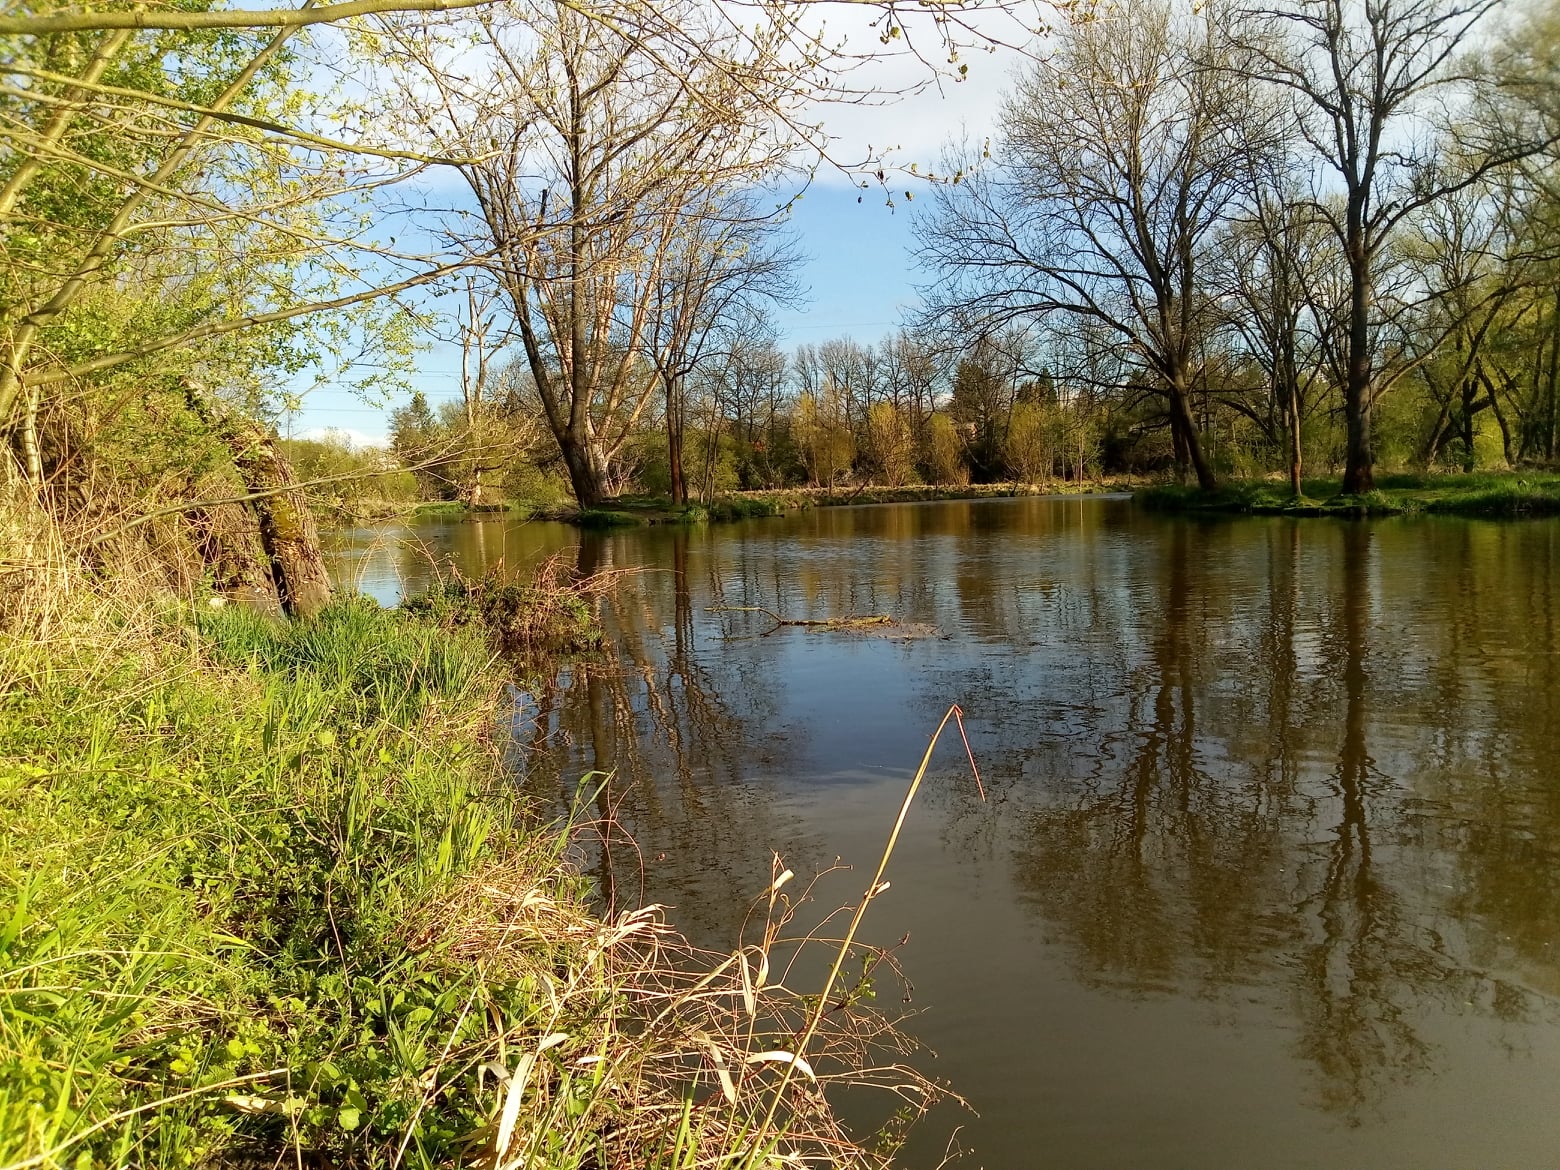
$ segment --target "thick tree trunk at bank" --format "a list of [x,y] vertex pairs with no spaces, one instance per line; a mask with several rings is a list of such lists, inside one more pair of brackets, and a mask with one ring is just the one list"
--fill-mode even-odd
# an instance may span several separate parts
[[605,461],[594,438],[590,436],[582,436],[572,429],[557,436],[562,456],[569,474],[571,486],[577,502],[582,507],[597,507],[607,499]]
[[1362,220],[1364,194],[1351,193],[1345,250],[1349,258],[1350,298],[1347,328],[1344,396],[1346,431],[1346,467],[1341,489],[1344,494],[1363,494],[1374,489],[1373,467],[1374,459],[1371,424],[1373,377],[1371,350],[1369,307],[1372,290],[1372,269]]
[[1350,356],[1345,389],[1346,448],[1346,466],[1341,490],[1345,494],[1361,494],[1374,490],[1370,372],[1368,355],[1363,352],[1364,344],[1362,340]]
[[1289,443],[1289,480],[1293,496],[1298,500],[1302,495],[1303,450],[1302,445],[1302,424],[1299,397],[1295,384],[1291,382],[1286,406],[1287,424]]
[[291,617],[312,617],[325,607],[331,599],[331,588],[319,541],[316,524],[301,491],[289,490],[296,482],[290,465],[270,437],[253,428],[247,436],[237,432],[231,442],[235,463],[248,491],[265,494],[250,502],[259,523],[261,541],[269,559],[278,595],[285,612]]
[[1217,490],[1218,482],[1203,452],[1195,422],[1191,415],[1186,394],[1180,387],[1172,386],[1169,393],[1169,410],[1172,433],[1175,439],[1178,461],[1183,457],[1196,476],[1200,490],[1211,492]]
[[669,488],[672,505],[682,505],[688,503],[688,496],[683,462],[685,423],[685,402],[682,392],[681,379],[673,377],[665,380],[668,451]]
[[187,397],[193,411],[209,425],[230,451],[245,490],[255,497],[248,502],[258,522],[261,544],[270,563],[272,576],[283,610],[291,617],[311,617],[324,608],[331,600],[331,589],[315,522],[289,464],[272,437],[253,421],[230,414],[218,418],[202,389],[187,383]]

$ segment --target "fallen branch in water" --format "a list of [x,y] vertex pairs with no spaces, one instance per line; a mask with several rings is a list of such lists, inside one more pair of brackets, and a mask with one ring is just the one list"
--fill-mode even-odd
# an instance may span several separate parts
[[887,614],[858,616],[854,615],[829,619],[792,619],[786,618],[764,607],[753,606],[743,607],[710,607],[707,612],[755,612],[764,614],[777,624],[760,636],[766,637],[784,627],[806,627],[833,630],[843,630],[896,624],[894,619]]

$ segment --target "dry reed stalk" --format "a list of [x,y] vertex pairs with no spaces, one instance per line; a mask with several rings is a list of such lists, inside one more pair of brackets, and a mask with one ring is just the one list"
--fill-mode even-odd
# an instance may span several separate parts
[[[478,967],[480,980],[532,978],[537,1008],[528,1019],[481,1043],[450,1046],[427,1082],[446,1093],[470,1077],[497,1076],[491,1124],[473,1136],[481,1170],[544,1164],[542,1144],[562,1142],[590,1150],[603,1170],[651,1165],[712,1166],[748,1160],[763,1149],[786,1161],[880,1169],[887,1159],[854,1141],[834,1115],[823,1091],[832,1084],[873,1086],[896,1094],[918,1115],[949,1093],[897,1059],[914,1047],[891,1019],[857,1004],[835,1004],[819,1013],[811,995],[788,987],[775,976],[795,960],[777,951],[827,942],[814,931],[797,940],[784,937],[797,905],[781,893],[793,876],[776,861],[769,886],[759,901],[763,924],[759,939],[725,955],[696,949],[668,925],[658,905],[643,907],[601,922],[576,903],[549,890],[526,865],[487,868],[454,891],[439,912],[416,925],[417,941]],[[812,1050],[806,1059],[777,1040],[805,1033]],[[770,1095],[778,1079],[786,1110]],[[785,1093],[794,1072],[806,1079]]]
[[83,516],[60,519],[42,505],[26,484],[0,501],[0,636],[10,644],[1,659],[0,691],[35,683],[49,672],[70,668],[90,679],[128,657],[153,667],[167,658],[158,650],[157,621],[152,604],[159,593],[167,597],[166,571],[157,561],[155,552],[138,541],[111,550],[114,560],[84,557],[85,534],[95,521]]
[[956,720],[982,799],[985,794],[962,721],[962,708],[952,703],[935,730],[902,802],[872,880],[855,908],[848,928],[836,951],[832,965],[814,1007],[808,1014],[805,1028],[795,1043],[790,1060],[772,1096],[751,1149],[755,1152],[742,1161],[742,1170],[748,1170],[762,1141],[773,1126],[782,1101],[797,1069],[823,1024],[829,1001],[870,903],[889,887],[883,878],[911,806],[929,767],[933,752],[949,720]]

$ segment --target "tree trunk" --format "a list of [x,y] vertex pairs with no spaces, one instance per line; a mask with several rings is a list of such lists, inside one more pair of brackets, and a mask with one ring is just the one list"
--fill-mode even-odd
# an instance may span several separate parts
[[715,476],[719,451],[719,431],[713,399],[706,430],[705,458],[700,490],[700,499],[704,504],[713,501]]
[[1367,400],[1368,386],[1362,388],[1355,385],[1355,380],[1351,374],[1345,396],[1347,454],[1342,490],[1343,494],[1356,495],[1374,490],[1373,464],[1374,456],[1371,438],[1370,408]]
[[1478,387],[1474,377],[1470,374],[1464,377],[1460,390],[1461,400],[1461,416],[1460,420],[1461,436],[1464,448],[1462,464],[1463,474],[1471,474],[1476,468],[1476,437],[1475,418],[1477,411],[1475,397]]
[[1488,395],[1488,404],[1494,415],[1502,435],[1503,456],[1508,469],[1515,467],[1512,433],[1504,412],[1500,405],[1497,391],[1493,381],[1480,361],[1478,368],[1479,377]]
[[666,419],[668,446],[668,464],[671,501],[675,507],[688,503],[688,497],[683,464],[685,421],[685,406],[682,378],[668,375],[664,380],[666,400]]
[[[1341,491],[1347,495],[1358,495],[1374,490],[1374,454],[1371,429],[1371,388],[1372,378],[1369,329],[1370,271],[1363,241],[1363,228],[1351,222],[1348,244],[1351,282],[1344,395],[1346,427],[1346,465]],[[1351,220],[1363,213],[1351,205]]]
[[1552,331],[1547,392],[1547,429],[1545,447],[1546,460],[1554,461],[1557,451],[1557,437],[1560,433],[1560,289],[1557,289],[1551,321]]
[[24,404],[22,425],[20,435],[25,473],[35,492],[43,491],[43,466],[38,432],[39,390],[35,387],[24,387]]
[[581,507],[597,507],[607,499],[605,462],[595,438],[586,428],[571,426],[557,436],[576,500]]
[[1289,477],[1292,494],[1298,500],[1302,495],[1303,450],[1302,445],[1302,424],[1299,388],[1291,378],[1286,402],[1287,426],[1289,441]]
[[1173,453],[1177,482],[1182,485],[1186,485],[1190,465],[1184,431],[1172,404],[1167,410],[1171,433]]
[[290,467],[273,437],[253,421],[234,413],[218,415],[206,394],[195,382],[186,380],[186,398],[193,412],[216,433],[229,449],[244,488],[253,498],[248,502],[258,522],[260,537],[283,610],[293,618],[309,618],[321,611],[331,600],[331,587],[320,546],[316,524]]
[[1196,426],[1191,415],[1187,395],[1183,387],[1172,383],[1169,389],[1171,430],[1178,434],[1177,448],[1184,456],[1196,476],[1199,488],[1207,493],[1218,489],[1218,481],[1207,460],[1201,446]]
[[250,501],[259,523],[262,544],[270,561],[279,597],[285,613],[294,618],[311,618],[331,601],[331,587],[320,547],[316,525],[302,492],[292,488],[296,481],[291,468],[272,437],[254,428],[245,444],[233,443],[234,461],[250,493],[270,492]]

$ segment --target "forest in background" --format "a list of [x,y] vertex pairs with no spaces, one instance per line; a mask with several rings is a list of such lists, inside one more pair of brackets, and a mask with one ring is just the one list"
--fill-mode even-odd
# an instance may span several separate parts
[[[1108,475],[1172,474],[1203,486],[1284,472],[1297,496],[1304,472],[1343,473],[1347,492],[1369,492],[1376,469],[1475,471],[1553,466],[1560,433],[1560,315],[1556,23],[1552,14],[1484,4],[1303,5],[1263,11],[1153,4],[1075,9],[1036,58],[1020,68],[987,139],[951,148],[915,216],[925,304],[912,320],[874,344],[844,337],[783,352],[766,326],[761,303],[788,295],[774,278],[795,261],[781,222],[756,290],[738,270],[727,275],[746,312],[709,321],[699,356],[676,383],[657,384],[652,353],[635,351],[632,326],[617,336],[644,389],[603,462],[608,495],[629,490],[709,501],[724,492],[791,487],[1077,481]],[[468,353],[461,399],[432,408],[421,395],[391,415],[392,449],[403,466],[415,466],[422,498],[481,501],[484,475],[500,477],[509,498],[551,503],[568,484],[531,365],[501,357],[519,325],[507,304],[485,319],[474,296],[460,330]]]
[[[1077,4],[1051,12],[991,126],[915,173],[833,160],[819,109],[862,99],[847,51],[819,35],[806,7],[765,0],[756,25],[696,1],[584,5],[366,0],[362,11],[58,10],[0,18],[13,63],[0,100],[5,153],[0,189],[0,424],[16,566],[47,530],[94,559],[127,534],[173,576],[234,588],[280,572],[252,536],[294,531],[293,456],[316,495],[333,500],[369,470],[387,497],[605,501],[627,490],[665,493],[674,504],[747,487],[1070,480],[1117,472],[1166,472],[1210,489],[1223,478],[1341,468],[1346,492],[1368,491],[1375,466],[1466,469],[1552,465],[1560,437],[1560,314],[1557,17],[1544,6],[1472,0],[1294,0],[1265,7]],[[845,338],[782,353],[768,324],[775,307],[799,301],[789,201],[819,167],[832,167],[878,199],[913,187],[923,308],[875,345]],[[409,390],[419,348],[436,337],[464,352],[461,396],[437,407],[415,394],[392,418],[399,475],[336,442],[279,444],[275,427],[311,384],[356,385],[383,399]],[[980,29],[950,7],[910,53],[954,76]],[[876,23],[884,53],[903,52],[909,26],[888,8]]]
[[[823,981],[788,985],[791,952],[769,957],[806,888],[777,858],[732,899],[753,897],[750,935],[715,956],[689,949],[654,908],[601,906],[571,863],[568,813],[516,799],[507,748],[520,667],[494,654],[549,612],[586,640],[601,575],[554,559],[533,579],[449,580],[401,611],[331,595],[311,503],[373,480],[390,496],[487,500],[562,492],[587,507],[648,486],[678,501],[749,484],[1083,477],[1116,467],[1167,470],[1209,486],[1223,475],[1336,463],[1359,492],[1380,463],[1545,465],[1557,445],[1556,13],[1544,7],[1454,0],[1279,0],[1268,8],[1076,4],[1033,14],[1047,29],[991,134],[925,176],[831,157],[818,103],[864,101],[849,52],[789,0],[347,0],[267,10],[178,3],[9,7],[0,20],[0,997],[0,1165],[646,1167],[893,1164],[907,1125],[942,1092],[898,1061],[903,1042],[868,1002],[882,950],[841,943]],[[836,167],[875,199],[917,189],[926,314],[872,348],[847,339],[783,355],[764,327],[773,307],[798,297],[785,208],[819,167]],[[280,437],[277,424],[315,382],[402,394],[428,337],[462,348],[464,393],[451,406],[412,399],[396,416],[393,453]],[[977,5],[873,9],[879,43],[954,77],[980,39]],[[888,1088],[898,1111],[874,1133],[845,1133],[821,1087],[842,1082]],[[1352,572],[1340,587],[1343,612],[1367,613],[1372,575]],[[887,888],[881,868],[854,915]],[[433,291],[464,306],[437,319]],[[1356,698],[1363,671],[1337,667]]]

